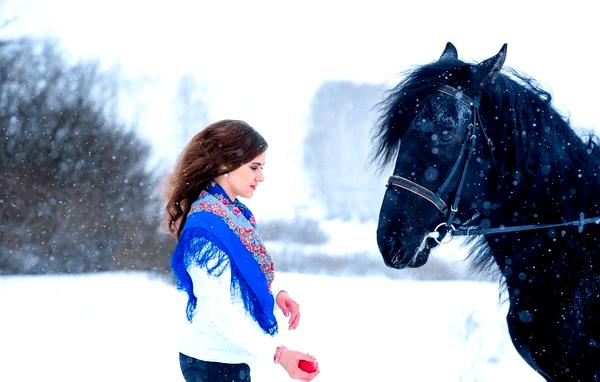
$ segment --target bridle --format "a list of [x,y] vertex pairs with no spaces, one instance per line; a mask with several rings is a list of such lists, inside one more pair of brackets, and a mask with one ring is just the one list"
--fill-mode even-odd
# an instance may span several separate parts
[[[448,85],[443,85],[435,90],[450,96],[468,105],[471,110],[472,118],[468,126],[456,161],[439,189],[435,192],[417,183],[398,175],[389,176],[387,187],[391,186],[400,188],[415,194],[433,204],[446,220],[438,225],[430,235],[439,245],[447,232],[451,234],[450,240],[455,236],[469,236],[495,234],[531,230],[547,229],[566,226],[578,226],[578,232],[582,232],[585,224],[590,223],[600,224],[600,217],[585,218],[583,213],[579,213],[579,219],[563,223],[547,224],[536,224],[513,226],[502,226],[494,228],[486,228],[469,224],[478,218],[479,212],[456,228],[454,223],[468,171],[469,165],[475,151],[475,144],[478,136],[482,135],[485,140],[494,161],[494,146],[481,122],[479,111],[479,99],[469,97],[461,91]],[[449,208],[444,199],[453,180],[460,172],[460,177],[452,203]],[[441,229],[445,229],[447,231],[442,235]]]

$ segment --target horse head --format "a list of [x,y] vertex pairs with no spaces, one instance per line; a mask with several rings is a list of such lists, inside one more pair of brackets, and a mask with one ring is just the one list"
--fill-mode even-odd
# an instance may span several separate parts
[[471,206],[453,205],[455,196],[476,202],[482,200],[489,191],[487,181],[478,175],[483,171],[488,174],[493,161],[493,147],[477,113],[482,90],[494,84],[506,58],[506,43],[496,55],[476,65],[469,65],[459,60],[455,46],[448,42],[438,61],[414,73],[409,79],[393,88],[386,104],[387,112],[382,119],[379,137],[382,142],[379,154],[388,157],[398,148],[396,163],[382,204],[377,233],[377,240],[380,251],[387,265],[395,268],[418,267],[426,263],[430,250],[440,242],[441,237],[454,222],[467,219],[474,212]]

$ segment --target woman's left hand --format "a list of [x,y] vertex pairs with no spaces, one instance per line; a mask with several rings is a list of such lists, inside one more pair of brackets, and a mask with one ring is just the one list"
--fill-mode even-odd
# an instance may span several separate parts
[[300,317],[299,305],[296,301],[292,299],[286,291],[282,290],[277,294],[276,298],[276,302],[278,306],[282,311],[286,317],[289,317],[289,329],[296,329],[298,325]]

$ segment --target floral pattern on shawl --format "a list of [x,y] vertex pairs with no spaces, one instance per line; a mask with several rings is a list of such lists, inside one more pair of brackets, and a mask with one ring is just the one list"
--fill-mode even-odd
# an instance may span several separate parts
[[254,217],[248,208],[236,199],[235,201],[231,201],[220,186],[213,183],[208,189],[201,192],[198,199],[192,205],[189,214],[201,211],[209,212],[219,216],[236,235],[250,253],[252,253],[255,260],[259,265],[268,281],[269,289],[274,278],[274,264],[256,230],[256,223]]

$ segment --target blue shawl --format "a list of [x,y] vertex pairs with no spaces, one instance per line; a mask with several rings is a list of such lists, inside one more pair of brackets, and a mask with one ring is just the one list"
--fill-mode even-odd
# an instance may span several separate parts
[[266,333],[274,335],[278,329],[274,313],[274,300],[270,290],[270,285],[274,277],[273,263],[256,231],[256,222],[250,210],[236,199],[232,201],[218,184],[213,182],[207,189],[202,191],[197,199],[192,205],[171,260],[171,264],[176,280],[177,288],[186,292],[188,296],[186,314],[189,321],[191,321],[197,300],[193,293],[192,280],[186,269],[192,264],[205,268],[209,274],[218,275],[225,269],[222,265],[225,260],[229,260],[231,271],[231,292],[238,292],[244,304],[245,309]]

